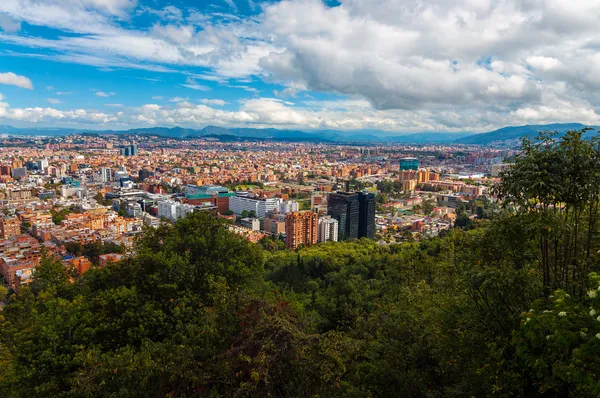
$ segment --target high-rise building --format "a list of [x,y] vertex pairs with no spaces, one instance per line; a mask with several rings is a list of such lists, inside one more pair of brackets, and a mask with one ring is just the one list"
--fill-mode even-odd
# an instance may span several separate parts
[[316,244],[318,240],[318,215],[310,211],[303,212],[293,212],[287,214],[285,220],[286,242],[286,246],[291,249],[295,249],[301,245],[309,245]]
[[405,158],[401,158],[399,162],[399,169],[402,170],[418,170],[419,166],[419,162],[417,158],[411,157],[407,157]]
[[120,152],[122,156],[126,156],[127,157],[132,156],[136,156],[138,153],[138,149],[136,144],[132,144],[120,148]]
[[339,240],[346,240],[364,237],[373,238],[375,233],[375,214],[376,208],[375,197],[373,193],[353,192],[338,192],[329,194],[328,203],[328,209],[327,214],[339,222],[338,231],[338,236]]
[[101,181],[104,182],[110,182],[112,178],[112,170],[109,168],[101,168]]
[[359,192],[359,237],[365,237],[373,240],[375,233],[375,220],[376,206],[375,195],[372,193]]
[[343,192],[337,192],[335,193],[331,193],[328,198],[328,207],[327,214],[339,222],[339,240],[355,239],[359,237],[358,233],[359,215],[359,208],[358,193]]
[[327,216],[319,218],[318,223],[318,242],[324,242],[331,241],[338,242],[338,234],[339,222],[335,219],[330,216]]
[[138,172],[140,182],[154,175],[154,172],[144,168],[144,169],[139,170],[139,174]]

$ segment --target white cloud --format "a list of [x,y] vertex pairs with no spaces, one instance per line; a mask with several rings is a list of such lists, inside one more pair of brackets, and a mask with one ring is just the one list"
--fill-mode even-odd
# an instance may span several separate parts
[[223,0],[226,4],[236,12],[238,11],[237,5],[235,4],[234,0]]
[[561,61],[557,59],[552,57],[536,56],[531,56],[526,59],[527,63],[533,67],[537,69],[545,70],[549,70],[554,69],[561,66]]
[[[260,90],[243,80],[277,83],[285,88],[280,90],[264,89],[281,98],[303,98],[312,91],[330,93],[364,103],[365,107],[330,109],[331,104],[292,105],[261,99],[260,103],[247,102],[243,106],[260,106],[273,110],[273,118],[257,107],[252,112],[241,108],[235,117],[277,123],[286,120],[310,126],[317,124],[356,125],[380,125],[389,128],[483,129],[522,121],[582,119],[594,121],[596,109],[600,109],[600,41],[597,30],[600,8],[595,0],[568,1],[564,0],[448,0],[417,3],[397,0],[343,0],[337,7],[327,7],[322,0],[292,0],[262,3],[260,16],[242,19],[220,12],[210,14],[171,6],[158,10],[138,6],[137,13],[149,13],[160,19],[143,28],[127,22],[137,3],[132,0],[0,0],[0,13],[13,21],[48,27],[70,33],[50,39],[6,31],[0,34],[0,42],[48,51],[28,56],[109,68],[144,69],[163,72],[180,69],[207,68],[200,74],[187,73],[186,89],[207,90],[200,80],[214,81],[258,95]],[[182,98],[178,113],[191,112],[186,100]],[[224,0],[222,9],[236,10],[236,2]],[[143,120],[161,121],[143,113]],[[315,114],[332,121],[315,119]]]
[[21,22],[17,20],[16,20],[9,16],[4,14],[0,14],[0,30],[2,30],[8,33],[13,33],[18,32],[21,28]]
[[219,99],[200,99],[199,102],[206,105],[217,106],[223,106],[228,103],[227,102],[223,100]]
[[153,96],[152,99],[155,100],[160,100],[164,99],[164,96]]
[[102,91],[97,91],[95,94],[96,96],[101,97],[108,97],[116,95],[116,93],[112,92],[107,93]]
[[184,102],[189,100],[189,98],[178,97],[174,97],[169,99],[169,102],[176,102],[174,103],[180,102]]
[[199,84],[193,79],[189,77],[186,79],[186,83],[181,85],[183,87],[189,88],[194,90],[203,91],[209,91],[210,87],[203,85]]
[[30,79],[24,76],[17,75],[11,72],[5,73],[0,73],[0,84],[11,85],[31,90],[33,90],[33,85]]
[[65,92],[59,91],[55,93],[60,96],[69,95],[75,94],[75,92]]
[[61,103],[62,102],[58,99],[54,98],[48,98],[45,100],[51,104],[56,105],[57,105]]

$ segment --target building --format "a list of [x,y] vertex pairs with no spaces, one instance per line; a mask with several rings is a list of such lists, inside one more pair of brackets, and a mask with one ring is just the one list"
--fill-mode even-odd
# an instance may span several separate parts
[[157,203],[158,207],[158,218],[165,218],[169,220],[175,220],[177,217],[177,207],[178,203],[170,200],[165,201],[160,201]]
[[12,168],[12,177],[16,179],[21,178],[27,177],[27,169],[23,167]]
[[273,235],[277,235],[285,233],[285,214],[282,214],[277,211],[272,211],[267,213],[263,221],[264,223],[264,230],[269,233]]
[[331,241],[338,242],[338,234],[339,222],[335,219],[330,216],[319,218],[318,223],[318,242],[324,242]]
[[207,185],[201,186],[190,184],[185,187],[184,193],[186,200],[186,202],[195,205],[202,205],[206,203],[210,203],[217,207],[219,212],[223,213],[229,210],[230,202],[230,198],[236,196],[236,194],[221,186],[215,185]]
[[400,171],[405,170],[418,170],[419,166],[419,162],[417,158],[411,157],[407,157],[405,158],[401,158],[399,162],[399,167]]
[[9,191],[9,199],[18,201],[21,200],[28,200],[32,199],[32,194],[31,190],[11,190],[13,191]]
[[244,211],[251,212],[253,211],[257,218],[264,218],[267,212],[277,209],[282,201],[280,198],[259,198],[251,196],[247,194],[239,194],[236,196],[230,197],[229,202],[229,209],[233,211],[236,214],[241,215]]
[[92,268],[92,264],[90,260],[83,256],[75,257],[63,261],[64,265],[69,267],[73,267],[80,276],[84,274],[91,268]]
[[110,182],[112,179],[112,170],[109,168],[103,168],[105,167],[101,168],[101,181],[104,182]]
[[360,192],[359,195],[359,232],[358,230],[359,237],[365,237],[370,239],[374,238],[376,226],[375,221],[376,206],[375,195],[372,193],[368,193]]
[[132,145],[125,146],[120,148],[120,154],[123,156],[129,157],[130,156],[136,156],[138,153],[138,149],[136,144],[130,144]]
[[128,202],[125,207],[125,211],[128,217],[141,217],[143,214],[142,208],[140,204],[136,202]]
[[338,236],[339,240],[346,240],[366,237],[372,239],[375,233],[375,214],[376,208],[375,195],[371,193],[357,192],[338,192],[329,194],[328,203],[328,209],[327,214],[339,222]]
[[327,214],[338,221],[339,225],[339,240],[355,239],[359,237],[358,233],[359,215],[359,202],[357,193],[341,192],[337,192],[329,194],[328,203]]
[[299,203],[296,201],[283,201],[279,206],[279,213],[286,214],[291,212],[295,212],[299,211]]
[[0,239],[8,239],[13,236],[20,235],[20,220],[16,217],[5,217],[0,218]]
[[154,176],[154,172],[144,168],[144,169],[139,170],[138,175],[140,183],[141,182],[153,176]]
[[249,229],[255,231],[259,231],[260,229],[260,220],[256,218],[243,218],[241,221],[241,226]]
[[285,220],[286,242],[286,246],[291,249],[295,249],[301,245],[309,245],[316,244],[318,240],[318,215],[310,211],[303,212],[293,212],[287,214]]

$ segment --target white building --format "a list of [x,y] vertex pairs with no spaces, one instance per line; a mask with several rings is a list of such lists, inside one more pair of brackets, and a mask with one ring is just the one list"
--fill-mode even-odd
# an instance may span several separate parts
[[112,170],[109,168],[103,168],[105,167],[101,168],[101,181],[104,182],[110,182],[112,179]]
[[292,212],[298,212],[299,210],[299,203],[296,201],[283,201],[279,206],[279,213],[286,214]]
[[169,220],[174,221],[180,218],[184,218],[190,213],[194,212],[195,206],[187,204],[183,204],[171,200],[167,200],[163,201],[158,201],[158,218],[165,218]]
[[318,242],[324,242],[331,241],[338,242],[338,231],[339,225],[338,221],[330,216],[327,216],[319,218],[318,223]]
[[141,217],[143,213],[142,209],[140,204],[136,202],[131,202],[127,203],[125,208],[126,214],[130,217]]
[[49,164],[49,163],[47,159],[42,159],[37,161],[37,166],[39,171],[43,172],[48,168]]
[[195,207],[191,205],[187,204],[181,204],[179,202],[176,208],[176,217],[177,219],[181,218],[185,218],[190,213],[194,212]]
[[267,212],[278,208],[283,199],[279,198],[258,198],[242,194],[229,199],[229,209],[233,211],[236,214],[241,215],[245,210],[249,212],[254,211],[257,218],[264,218]]
[[170,200],[165,201],[160,201],[156,204],[158,204],[158,218],[165,218],[169,220],[175,220],[177,217],[177,207],[178,203]]

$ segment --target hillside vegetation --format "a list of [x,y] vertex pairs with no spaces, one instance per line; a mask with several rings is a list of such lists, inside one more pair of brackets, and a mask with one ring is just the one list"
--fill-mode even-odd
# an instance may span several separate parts
[[524,151],[496,189],[504,204],[503,211],[482,227],[470,230],[455,229],[445,236],[416,243],[381,246],[370,240],[323,244],[294,251],[268,251],[229,233],[218,221],[200,213],[145,233],[135,258],[90,271],[72,284],[63,266],[47,257],[37,271],[32,285],[9,297],[0,319],[0,397],[372,397],[595,397],[600,396],[600,324],[598,216],[600,193],[600,148],[596,140],[583,140],[580,132],[570,132],[558,140],[549,134],[523,143]]

